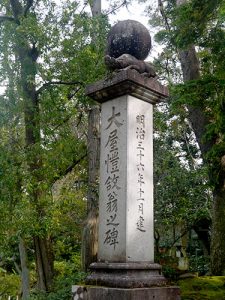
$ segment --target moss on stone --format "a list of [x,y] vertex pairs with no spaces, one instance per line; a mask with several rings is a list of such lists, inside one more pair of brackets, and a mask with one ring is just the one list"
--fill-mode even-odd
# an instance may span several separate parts
[[203,276],[205,277],[200,277],[192,278],[181,280],[180,279],[178,283],[181,289],[181,299],[184,300],[225,300],[225,276]]

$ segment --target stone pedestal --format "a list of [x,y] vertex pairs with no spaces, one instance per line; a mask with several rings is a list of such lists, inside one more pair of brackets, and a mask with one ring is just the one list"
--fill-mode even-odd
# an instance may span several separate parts
[[161,273],[161,267],[159,264],[139,262],[139,263],[130,263],[94,263],[90,266],[90,270],[92,271],[91,275],[87,277],[86,282],[89,285],[94,285],[107,286],[119,288],[140,288],[156,286],[166,286],[166,281],[164,277]]
[[178,287],[159,287],[145,288],[127,289],[117,288],[97,287],[73,286],[72,293],[72,300],[180,300],[180,292]]
[[87,292],[87,299],[169,299],[178,300],[179,289],[166,287],[166,281],[161,272],[161,266],[154,263],[154,226],[153,203],[153,105],[169,95],[167,89],[154,79],[145,77],[134,70],[123,70],[110,78],[87,87],[87,95],[102,104],[101,131],[100,178],[99,213],[99,238],[98,261],[90,266],[92,272],[85,282],[90,285],[105,286],[110,288],[96,287],[88,287]]

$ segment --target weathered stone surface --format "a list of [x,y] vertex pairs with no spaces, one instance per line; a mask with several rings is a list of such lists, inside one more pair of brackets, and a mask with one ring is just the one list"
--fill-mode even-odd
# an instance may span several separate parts
[[74,285],[73,287],[72,285],[72,300],[82,300],[87,299],[87,288],[83,286]]
[[[180,295],[180,291],[178,287],[158,287],[150,288],[128,289],[113,288],[101,287],[94,287],[84,286],[80,288],[83,290],[82,294],[79,294],[79,299],[77,294],[73,295],[72,300],[179,300],[181,299]],[[77,290],[77,287],[73,288]]]
[[114,25],[111,29],[108,35],[107,42],[107,54],[112,57],[116,58],[124,54],[130,54],[138,59],[143,60],[147,57],[151,48],[151,38],[149,32],[145,26],[138,21],[130,20],[124,20],[126,21],[121,21]]
[[162,286],[166,286],[166,281],[165,277],[161,274],[161,266],[157,264],[145,262],[140,263],[93,263],[90,267],[92,274],[87,277],[86,283],[90,285],[94,285],[114,287],[121,288],[137,288]]
[[135,57],[129,54],[123,54],[117,58],[111,57],[108,55],[105,56],[105,63],[107,68],[112,71],[117,70],[125,69],[125,70],[129,69],[133,69],[144,75],[144,76],[149,78],[152,77],[156,77],[156,73],[152,64],[151,63],[136,59]]
[[153,104],[157,103],[161,101],[169,96],[168,88],[162,85],[154,78],[149,78],[142,75],[135,70],[127,69],[129,70],[123,70],[119,72],[113,76],[95,83],[87,86],[86,91],[86,95],[97,101],[101,103],[105,102],[123,95],[131,95],[137,98],[142,100]]

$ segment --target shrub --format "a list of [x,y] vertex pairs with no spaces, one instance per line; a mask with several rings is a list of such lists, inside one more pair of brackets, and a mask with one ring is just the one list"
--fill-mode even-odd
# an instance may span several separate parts
[[206,256],[200,256],[192,255],[189,260],[189,270],[192,272],[198,272],[199,275],[205,275],[208,271],[209,273],[210,265],[210,258]]

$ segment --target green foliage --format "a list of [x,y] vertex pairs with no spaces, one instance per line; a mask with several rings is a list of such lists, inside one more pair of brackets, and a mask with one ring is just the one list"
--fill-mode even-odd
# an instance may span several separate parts
[[162,272],[165,277],[169,280],[172,281],[176,281],[178,277],[178,274],[177,269],[167,264],[163,266],[162,267]]
[[3,299],[8,299],[8,296],[14,297],[15,300],[17,298],[15,297],[19,294],[20,290],[20,278],[18,275],[14,274],[7,274],[7,272],[3,269],[1,267],[0,272],[0,295],[2,298]]
[[[162,53],[156,60],[160,75],[162,79],[169,81],[171,88],[171,93],[170,106],[175,115],[183,115],[183,110],[190,106],[197,107],[204,113],[207,123],[201,138],[202,142],[206,144],[208,150],[204,157],[210,176],[210,183],[213,189],[222,185],[223,171],[221,167],[221,160],[225,153],[225,137],[224,132],[225,116],[224,111],[225,79],[225,49],[224,12],[225,10],[224,1],[203,1],[194,0],[188,1],[181,5],[177,6],[175,1],[171,1],[163,2],[163,16],[164,28],[159,31],[155,37],[156,41],[166,45]],[[179,68],[177,52],[181,49],[187,49],[194,44],[197,46],[201,78],[180,84]],[[153,19],[153,23],[160,16],[155,12]],[[162,15],[160,22],[158,19],[158,25],[162,26]]]
[[[84,175],[79,175],[79,172],[75,169],[68,177],[55,185],[54,201],[52,218],[53,226],[52,235],[55,241],[54,248],[55,256],[56,260],[64,259],[75,262],[75,258],[74,253],[80,251],[81,245],[81,239],[83,224],[86,214],[86,200],[85,196],[86,192],[86,186],[85,182],[80,181]],[[82,184],[80,188],[75,185],[75,183]]]
[[178,258],[172,257],[170,256],[166,253],[159,253],[156,255],[155,262],[159,263],[162,267],[162,272],[165,277],[170,281],[176,281],[179,275],[179,272],[177,268],[178,260]]
[[178,47],[186,47],[193,43],[200,42],[204,40],[204,36],[207,35],[207,30],[209,26],[213,26],[216,18],[217,18],[217,9],[223,5],[223,1],[221,0],[200,1],[196,0],[192,0],[187,2],[179,7],[175,8],[172,13],[174,17],[174,24],[176,28],[175,33],[174,39]]
[[189,262],[189,268],[190,272],[197,272],[200,276],[208,273],[210,268],[210,258],[202,255],[198,256],[196,254],[191,256],[190,255]]
[[33,292],[31,295],[30,299],[33,300],[46,300],[44,299],[53,300],[59,300],[57,299],[67,300],[71,298],[71,289],[72,285],[78,284],[82,282],[87,275],[87,274],[82,272],[74,271],[73,274],[66,274],[66,276],[62,278],[61,278],[55,282],[54,287],[55,292],[51,292],[47,294],[45,293],[37,293]]
[[55,261],[55,270],[56,274],[54,282],[53,289],[54,291],[47,294],[45,293],[39,293],[38,291],[34,291],[31,295],[30,299],[35,300],[44,300],[46,299],[51,300],[55,300],[62,299],[67,300],[71,298],[71,286],[74,285],[82,283],[87,275],[87,274],[81,271],[81,256],[76,253],[75,253],[70,261],[62,260],[64,261]]
[[202,78],[198,80],[188,82],[184,84],[175,86],[172,91],[172,95],[174,95],[174,100],[173,106],[189,105],[201,108],[204,112],[208,119],[210,120],[206,128],[205,134],[203,137],[203,141],[207,143],[214,143],[211,148],[208,152],[205,158],[208,163],[209,173],[213,174],[211,177],[211,183],[215,186],[219,185],[220,169],[221,159],[225,152],[225,122],[224,105],[225,83],[224,79],[220,79],[214,75],[205,75],[207,76],[202,76]]
[[198,44],[203,45],[206,41],[206,37],[208,42],[210,41],[211,34],[215,29],[218,30],[221,26],[223,22],[224,6],[224,0],[219,0],[199,1],[197,0],[187,1],[181,5],[177,6],[175,0],[171,0],[163,3],[164,20],[158,16],[156,12],[152,16],[151,24],[155,26],[165,26],[166,21],[166,29],[161,29],[155,36],[157,42],[163,43],[171,47],[171,50],[177,47],[178,49],[186,48],[192,44]]
[[157,226],[165,228],[169,228],[173,225],[179,224],[185,222],[187,228],[191,228],[192,224],[203,217],[210,217],[211,196],[209,187],[207,184],[207,171],[200,162],[200,154],[193,136],[188,124],[184,120],[185,116],[185,112],[178,117],[173,117],[174,110],[170,107],[164,105],[162,109],[155,110],[155,131],[154,150],[155,156],[154,165],[155,195],[155,221]]

